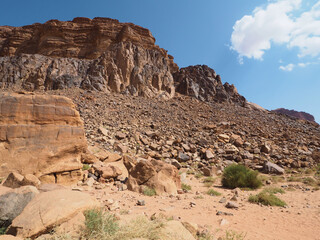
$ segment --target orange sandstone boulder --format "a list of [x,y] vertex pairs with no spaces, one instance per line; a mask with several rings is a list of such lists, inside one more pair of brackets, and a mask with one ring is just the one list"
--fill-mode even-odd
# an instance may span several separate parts
[[84,134],[83,123],[71,100],[65,97],[48,95],[29,95],[2,93],[0,96],[0,177],[6,177],[7,173],[15,171],[23,175],[32,174],[39,178],[42,182],[61,183],[69,183],[73,181],[78,181],[81,175],[81,169],[82,165],[80,161],[81,153],[85,152],[87,146]]

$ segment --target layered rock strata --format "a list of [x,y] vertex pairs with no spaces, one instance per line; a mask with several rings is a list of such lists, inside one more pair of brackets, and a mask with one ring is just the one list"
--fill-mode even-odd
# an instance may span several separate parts
[[10,171],[17,171],[22,174],[33,174],[40,178],[41,182],[62,183],[71,183],[77,181],[81,178],[81,169],[82,165],[80,161],[81,153],[86,152],[86,140],[84,134],[83,123],[71,100],[65,97],[49,95],[34,95],[12,94],[1,93],[0,96],[0,177],[5,177]]
[[56,20],[51,20],[43,24],[37,24],[21,27],[0,27],[0,88],[19,87],[30,90],[42,90],[60,89],[75,86],[83,88],[103,91],[126,92],[133,95],[139,95],[150,97],[172,98],[174,94],[174,85],[172,73],[178,71],[178,67],[173,61],[173,57],[167,54],[167,51],[154,44],[155,40],[148,29],[129,23],[121,23],[116,20],[105,18],[96,18],[92,20],[87,18],[76,18],[72,21],[63,22]]

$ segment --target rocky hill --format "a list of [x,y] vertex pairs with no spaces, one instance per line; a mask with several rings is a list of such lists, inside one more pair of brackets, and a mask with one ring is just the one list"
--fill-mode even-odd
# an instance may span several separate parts
[[185,95],[194,97],[202,101],[211,102],[224,102],[235,103],[241,106],[246,106],[246,99],[238,93],[236,87],[228,83],[222,84],[220,75],[217,75],[214,70],[205,65],[198,65],[196,66],[190,66],[185,68],[181,68],[178,72],[174,73],[174,77],[176,89],[176,91],[180,93]]
[[274,112],[287,115],[293,117],[303,120],[312,121],[310,122],[315,122],[315,120],[314,116],[308,113],[300,111],[290,110],[283,108],[277,108],[279,109],[271,110]]
[[202,101],[231,102],[244,106],[246,102],[245,98],[238,94],[235,87],[226,83],[222,85],[220,76],[207,66],[192,66],[181,69],[174,63],[172,56],[168,55],[166,51],[155,44],[155,39],[148,29],[129,23],[121,23],[117,20],[106,18],[76,18],[71,21],[64,22],[56,20],[51,20],[43,24],[36,23],[32,25],[20,27],[12,27],[6,26],[0,27],[0,88],[32,91],[37,90],[53,90],[77,87],[88,90],[95,90],[105,92],[125,93],[135,96],[142,96],[150,98],[159,97],[167,100],[174,96],[176,88],[179,93],[192,96]]

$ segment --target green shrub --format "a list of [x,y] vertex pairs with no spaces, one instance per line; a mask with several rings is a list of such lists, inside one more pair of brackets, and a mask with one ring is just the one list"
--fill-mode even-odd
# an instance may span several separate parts
[[208,195],[213,196],[219,196],[222,194],[218,192],[213,189],[209,189],[207,192]]
[[143,190],[143,194],[147,196],[152,196],[156,195],[156,193],[155,189],[147,187],[146,186]]
[[91,168],[90,165],[86,164],[83,164],[82,169],[83,171],[88,170]]
[[223,173],[222,180],[222,185],[227,188],[233,189],[238,187],[243,188],[249,188],[254,189],[259,188],[262,184],[261,180],[257,177],[259,172],[251,170],[245,166],[233,164],[227,167],[226,167]]
[[0,235],[4,235],[6,231],[6,228],[5,227],[1,227],[0,230]]
[[182,190],[186,191],[190,191],[192,189],[190,185],[182,183],[181,186]]
[[114,216],[110,214],[108,214],[104,212],[100,209],[92,209],[84,212],[85,218],[85,227],[83,233],[85,239],[112,239],[111,237],[119,230],[119,226]]
[[262,204],[268,206],[278,206],[283,207],[287,205],[284,201],[278,198],[278,197],[271,193],[264,191],[263,191],[256,195],[251,195],[249,198],[249,202],[253,203]]
[[201,172],[197,172],[194,176],[195,176],[195,178],[199,179],[203,177],[203,174]]

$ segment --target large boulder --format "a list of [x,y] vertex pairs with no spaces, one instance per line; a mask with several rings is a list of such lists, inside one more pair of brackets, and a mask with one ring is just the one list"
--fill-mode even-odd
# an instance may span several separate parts
[[274,163],[267,161],[264,164],[263,169],[265,173],[271,173],[280,175],[285,173],[285,170],[281,167]]
[[[179,174],[178,169],[174,166],[161,161],[152,159],[150,160],[141,159],[137,164],[130,168],[128,182],[127,180],[128,189],[133,191],[142,192],[145,187],[148,187],[153,189],[159,194],[167,193],[172,194],[176,194],[178,189],[181,188],[181,183]],[[128,164],[125,165],[128,166]]]
[[31,186],[23,186],[25,187],[18,188],[14,190],[10,190],[3,193],[2,195],[0,190],[0,228],[7,228],[12,222],[23,210],[28,203],[39,193],[37,189],[35,187]]
[[99,207],[99,203],[93,199],[88,194],[76,191],[64,190],[57,190],[53,191],[45,192],[39,194],[26,206],[21,214],[14,219],[7,233],[24,238],[33,238],[50,231],[53,228],[63,223],[68,221],[84,210]]
[[81,176],[81,172],[82,165],[80,161],[81,153],[85,152],[87,147],[84,132],[83,123],[71,100],[65,97],[49,95],[36,95],[28,94],[0,93],[0,177],[5,177],[10,172],[16,171],[23,175],[32,174],[39,178],[42,182],[61,183],[69,183],[78,181]]

